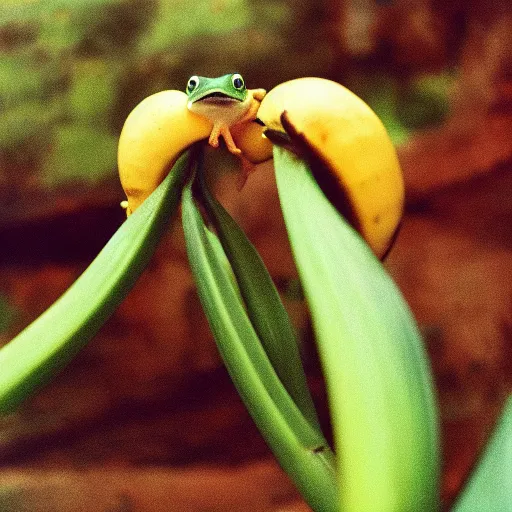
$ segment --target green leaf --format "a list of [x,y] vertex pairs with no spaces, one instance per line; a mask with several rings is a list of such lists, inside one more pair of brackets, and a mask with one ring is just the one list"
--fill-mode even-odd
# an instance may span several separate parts
[[286,389],[307,419],[319,429],[319,423],[302,364],[295,332],[272,279],[258,253],[243,231],[218,201],[210,193],[200,174],[201,193],[207,211],[219,235],[220,240],[233,269],[251,321],[276,372]]
[[79,350],[92,338],[126,296],[148,263],[173,214],[177,210],[184,178],[188,170],[188,155],[180,158],[164,181],[153,193],[119,229],[87,269],[59,300],[15,338],[0,350],[0,415],[11,412],[36,389],[47,382],[76,355]]
[[333,455],[323,437],[302,414],[276,374],[246,313],[239,294],[227,269],[226,257],[221,255],[218,244],[214,247],[209,240],[214,234],[209,235],[199,212],[193,201],[190,185],[183,190],[182,217],[188,256],[198,289],[198,293],[219,349],[236,388],[262,434],[283,468],[294,481],[305,498],[314,510],[329,512],[337,511],[337,495]]
[[504,410],[479,462],[465,487],[461,493],[452,512],[506,512],[512,510],[512,394],[506,402]]
[[427,360],[417,328],[398,290],[379,262],[362,239],[339,214],[325,197],[312,177],[306,164],[281,148],[275,147],[274,158],[279,194],[292,248],[311,313],[325,375],[331,408],[339,475],[341,504],[339,511],[432,511],[438,507],[439,456],[437,418],[432,382]]

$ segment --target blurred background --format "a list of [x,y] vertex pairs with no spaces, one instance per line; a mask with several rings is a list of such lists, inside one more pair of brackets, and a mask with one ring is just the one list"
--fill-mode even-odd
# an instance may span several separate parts
[[[406,214],[400,236],[385,264],[410,304],[424,334],[436,379],[441,417],[444,461],[442,491],[445,505],[453,499],[489,433],[512,383],[512,7],[508,0],[344,0],[2,0],[0,12],[0,344],[4,344],[38,316],[77,278],[124,220],[116,164],[117,139],[127,114],[147,95],[165,89],[183,89],[190,75],[215,76],[234,71],[241,72],[250,88],[270,88],[286,80],[303,76],[320,76],[341,82],[366,100],[381,117],[398,148],[407,186]],[[241,404],[219,359],[192,282],[179,225],[164,240],[146,272],[118,311],[68,368],[13,415],[0,421],[0,511],[308,511],[286,476],[279,469]],[[234,171],[225,173],[218,195],[262,253],[299,331],[308,373],[327,431],[329,427],[322,379],[314,349],[308,315],[301,296],[282,221],[271,164],[263,164],[239,194]],[[237,163],[225,154],[216,164],[232,170]]]

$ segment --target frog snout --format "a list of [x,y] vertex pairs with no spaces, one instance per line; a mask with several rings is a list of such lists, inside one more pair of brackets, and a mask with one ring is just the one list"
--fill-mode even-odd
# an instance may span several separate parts
[[198,102],[211,104],[226,105],[235,104],[241,101],[218,92],[214,92],[203,97]]

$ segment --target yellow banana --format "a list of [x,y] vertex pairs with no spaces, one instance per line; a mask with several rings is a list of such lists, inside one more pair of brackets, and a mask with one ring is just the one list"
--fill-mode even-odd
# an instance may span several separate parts
[[[188,96],[184,93],[176,90],[167,90],[155,94],[143,100],[129,115],[122,129],[118,149],[118,167],[122,186],[127,196],[126,207],[128,216],[152,193],[163,180],[181,153],[194,143],[209,137],[213,127],[213,122],[206,118],[190,111],[187,107]],[[255,123],[246,123],[233,129],[233,137],[243,156],[252,163],[258,163],[272,158],[272,143],[261,135],[265,128]]]
[[241,125],[233,129],[233,138],[240,149],[241,149],[243,157],[251,162],[251,163],[256,164],[269,160],[273,157],[273,143],[267,138],[263,136],[267,128],[254,122],[250,122]]
[[130,215],[157,187],[163,180],[181,153],[194,143],[209,136],[213,126],[210,120],[191,112],[187,108],[187,94],[176,90],[167,90],[155,94],[143,100],[129,115],[122,129],[118,149],[118,166],[121,183],[127,196],[127,214]]
[[395,150],[382,123],[369,106],[353,93],[339,84],[328,80],[317,78],[301,78],[278,85],[265,96],[258,111],[258,118],[268,127],[267,136],[274,139],[276,134],[287,134],[291,148],[309,159],[315,177],[329,199],[348,219],[365,239],[377,256],[383,257],[390,246],[403,212],[404,192],[403,178]]
[[[276,143],[286,144],[309,160],[315,177],[330,200],[361,234],[378,257],[383,257],[389,248],[402,215],[404,196],[403,180],[395,150],[383,125],[373,111],[357,96],[336,82],[318,78],[302,78],[280,84],[265,95],[258,111],[258,117],[266,126],[251,122],[241,124],[233,129],[233,137],[244,158],[256,164],[272,158],[272,143],[261,135],[265,134]],[[161,182],[180,154],[192,144],[209,136],[214,124],[205,117],[192,113],[187,107],[187,95],[183,92],[171,90],[155,94],[142,101],[127,118],[120,137],[118,159],[121,182],[127,196],[127,214],[132,213]]]

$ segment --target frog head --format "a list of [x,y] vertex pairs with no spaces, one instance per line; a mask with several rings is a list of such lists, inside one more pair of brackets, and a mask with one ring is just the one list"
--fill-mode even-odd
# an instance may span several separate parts
[[239,73],[234,73],[215,78],[202,77],[195,75],[190,78],[187,83],[186,92],[188,96],[188,105],[189,109],[195,103],[199,101],[217,104],[230,103],[234,101],[243,102],[247,96],[247,91],[243,77]]

